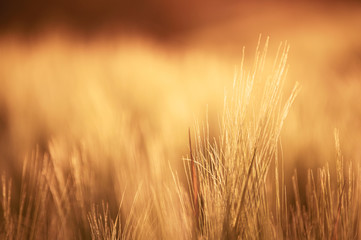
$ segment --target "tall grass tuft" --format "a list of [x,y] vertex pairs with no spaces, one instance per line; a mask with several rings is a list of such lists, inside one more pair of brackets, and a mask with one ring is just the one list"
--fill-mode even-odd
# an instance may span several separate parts
[[[197,127],[194,131],[195,148],[191,155],[191,163],[197,167],[191,170],[193,176],[189,179],[192,184],[194,204],[200,235],[207,239],[256,239],[277,236],[276,221],[273,216],[271,203],[269,199],[267,177],[272,161],[277,158],[280,133],[290,107],[299,89],[297,83],[286,102],[282,102],[282,97],[284,81],[287,71],[286,61],[289,47],[286,43],[280,46],[279,53],[270,72],[265,71],[265,63],[268,44],[268,39],[263,49],[257,49],[253,69],[249,71],[245,70],[243,58],[239,72],[235,76],[232,93],[224,99],[224,111],[221,121],[221,131],[219,139],[210,139],[208,125]],[[195,178],[199,182],[195,184]]]

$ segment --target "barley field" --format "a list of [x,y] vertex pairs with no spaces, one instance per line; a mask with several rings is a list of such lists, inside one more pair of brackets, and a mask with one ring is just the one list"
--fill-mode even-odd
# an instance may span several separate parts
[[[226,6],[215,1],[199,1],[185,18],[183,14],[189,3],[143,2],[150,11],[136,12],[132,4],[114,3],[113,7],[121,7],[135,12],[120,11],[121,18],[108,25],[104,16],[96,24],[90,20],[97,3],[84,4],[84,14],[75,19],[51,22],[46,15],[40,15],[28,23],[25,7],[0,19],[0,239],[361,239],[360,159],[361,155],[361,30],[361,5],[356,1],[340,4],[298,4],[284,3],[259,5],[233,2]],[[10,2],[4,9],[12,9]]]

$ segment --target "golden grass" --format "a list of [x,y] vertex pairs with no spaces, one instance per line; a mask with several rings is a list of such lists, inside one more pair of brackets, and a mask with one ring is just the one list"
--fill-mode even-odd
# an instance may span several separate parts
[[[286,118],[299,90],[297,83],[288,97],[284,98],[288,51],[288,43],[281,44],[273,64],[267,64],[268,39],[261,50],[262,44],[258,43],[254,65],[248,69],[243,59],[235,77],[232,89],[226,96],[218,130],[211,129],[207,116],[204,124],[196,124],[193,131],[189,131],[189,155],[183,159],[185,171],[174,168],[172,149],[168,148],[171,135],[164,137],[154,134],[146,126],[134,121],[126,112],[113,116],[113,110],[118,106],[108,106],[104,96],[100,94],[89,96],[98,115],[86,122],[82,132],[70,131],[69,136],[55,138],[34,150],[22,163],[21,187],[13,186],[18,177],[5,172],[2,177],[0,237],[8,239],[205,239],[356,239],[360,237],[359,208],[359,165],[343,159],[339,139],[339,132],[335,131],[337,174],[332,174],[328,165],[315,171],[309,170],[307,177],[306,194],[302,194],[305,186],[300,186],[296,172],[292,180],[294,189],[286,189],[285,160],[282,155],[282,148],[288,148],[286,143],[281,144],[280,137]],[[90,94],[96,87],[95,81],[89,81]],[[74,112],[82,107],[89,107],[86,102],[80,102]],[[69,109],[60,109],[66,113]]]

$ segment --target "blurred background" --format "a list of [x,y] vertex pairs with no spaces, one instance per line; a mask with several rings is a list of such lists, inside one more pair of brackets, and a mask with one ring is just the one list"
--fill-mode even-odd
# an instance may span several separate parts
[[361,1],[259,1],[255,3],[232,0],[225,1],[215,0],[182,1],[150,0],[96,0],[84,1],[2,0],[0,7],[0,168],[15,176],[20,174],[22,158],[37,146],[43,152],[49,152],[49,143],[61,138],[65,145],[93,141],[89,145],[107,149],[105,154],[97,156],[101,161],[104,155],[117,157],[119,147],[136,135],[140,150],[147,149],[147,142],[159,143],[162,153],[176,166],[182,169],[182,157],[188,153],[187,136],[188,128],[194,126],[195,119],[204,120],[207,108],[212,135],[217,136],[224,94],[231,86],[234,73],[241,60],[243,46],[246,46],[246,65],[251,67],[259,36],[270,36],[269,64],[273,63],[280,41],[286,41],[290,44],[289,71],[286,87],[286,96],[297,80],[303,88],[294,104],[284,127],[282,139],[286,168],[292,170],[297,167],[302,178],[306,168],[314,168],[335,159],[333,132],[334,127],[340,129],[341,145],[345,158],[359,162],[361,151]]

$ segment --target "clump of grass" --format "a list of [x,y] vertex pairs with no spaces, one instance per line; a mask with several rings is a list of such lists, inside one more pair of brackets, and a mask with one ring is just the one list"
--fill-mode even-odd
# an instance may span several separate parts
[[[297,171],[292,179],[294,202],[287,198],[291,190],[286,188],[280,137],[283,124],[300,88],[297,83],[287,98],[283,97],[287,66],[288,44],[281,44],[271,69],[266,69],[268,38],[262,50],[259,42],[255,57],[255,62],[251,70],[246,70],[243,56],[240,68],[235,77],[232,90],[225,98],[223,114],[220,120],[220,135],[212,140],[207,118],[204,125],[198,124],[189,134],[190,155],[183,160],[187,179],[183,182],[171,165],[165,150],[166,143],[158,141],[143,130],[141,138],[129,130],[131,124],[125,120],[120,123],[119,133],[110,137],[109,142],[98,142],[106,139],[93,136],[80,143],[64,144],[61,140],[49,142],[49,152],[43,153],[36,149],[24,163],[20,190],[14,192],[11,177],[2,176],[0,238],[11,239],[202,239],[356,239],[360,237],[360,206],[359,167],[343,160],[338,131],[335,132],[337,172],[333,178],[328,165],[316,171],[309,170],[306,189],[298,183]],[[305,192],[305,203],[300,199]]]
[[[290,238],[313,239],[358,239],[360,236],[360,225],[359,221],[360,211],[360,189],[358,185],[360,168],[358,167],[354,169],[353,163],[344,161],[341,153],[338,130],[335,130],[335,142],[337,155],[336,160],[336,176],[332,178],[328,164],[322,168],[317,170],[315,178],[314,171],[308,170],[307,184],[306,189],[306,206],[301,206],[299,194],[299,188],[297,178],[297,174],[292,178],[293,182],[296,199],[296,207],[291,209],[291,219],[289,228],[287,229],[287,234]],[[347,162],[348,167],[344,166]]]
[[[297,84],[286,102],[282,102],[283,85],[287,69],[286,63],[288,50],[288,44],[280,45],[279,55],[275,61],[272,69],[268,75],[265,71],[266,54],[268,45],[268,39],[263,50],[257,49],[253,69],[249,71],[244,70],[244,59],[239,71],[235,78],[231,94],[225,99],[224,110],[221,122],[221,131],[219,139],[210,139],[208,126],[195,128],[195,149],[191,154],[191,164],[195,164],[196,169],[192,165],[190,182],[192,182],[194,205],[199,228],[199,234],[207,239],[219,239],[223,238],[232,239],[264,238],[268,236],[274,236],[275,225],[272,219],[272,213],[267,190],[267,176],[271,163],[277,156],[279,138],[283,123],[299,89]],[[196,179],[200,183],[195,183]]]
[[1,225],[3,235],[0,235],[2,238],[11,239],[36,239],[40,236],[51,236],[50,231],[53,231],[52,227],[54,227],[53,222],[47,217],[52,216],[51,204],[47,179],[51,167],[47,157],[40,156],[38,150],[35,150],[29,157],[24,160],[24,164],[21,183],[20,192],[18,193],[19,199],[14,199],[12,191],[12,180],[7,180],[4,174],[2,177],[2,196],[1,201],[4,224]]

